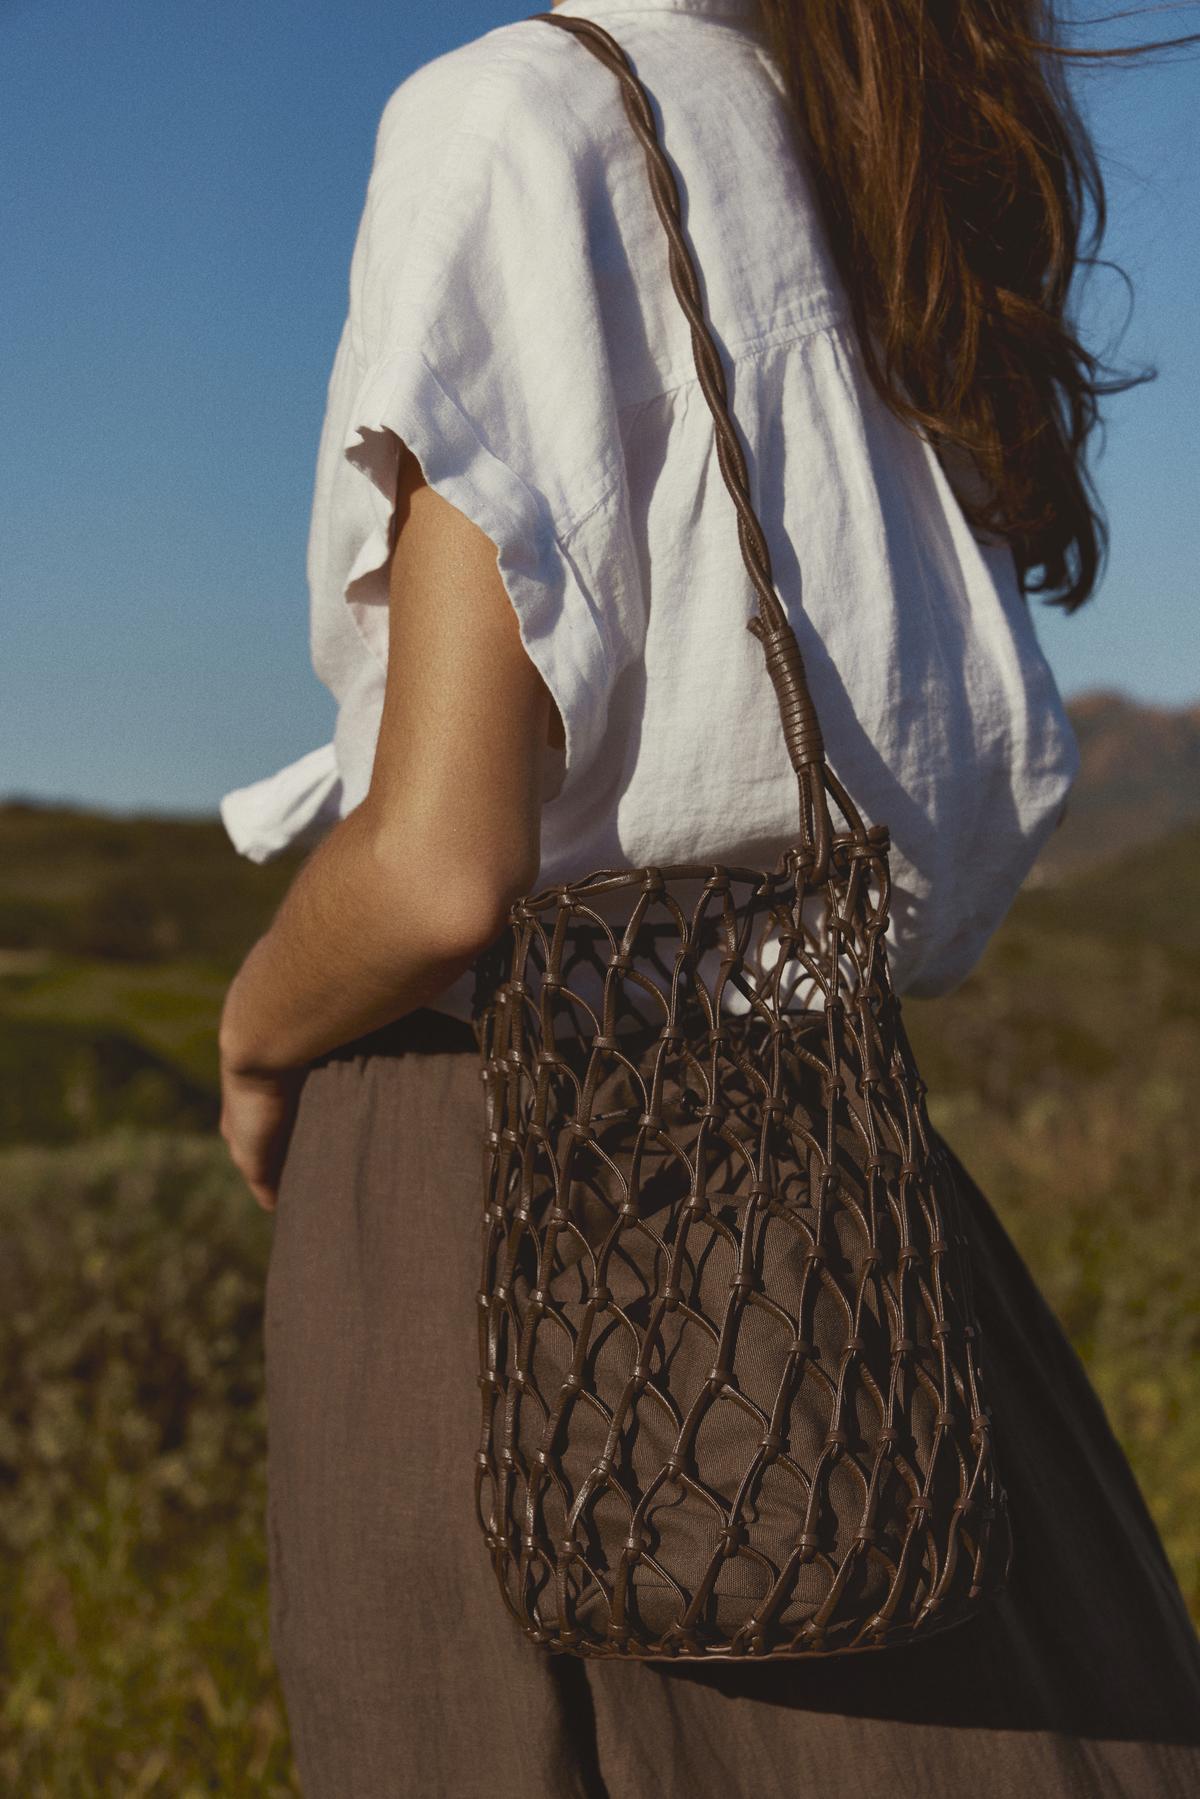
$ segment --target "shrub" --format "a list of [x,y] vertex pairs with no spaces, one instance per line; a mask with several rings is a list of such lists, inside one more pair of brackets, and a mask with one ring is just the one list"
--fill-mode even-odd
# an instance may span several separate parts
[[0,1425],[0,1552],[6,1564],[0,1608],[7,1663],[0,1703],[0,1789],[35,1799],[88,1795],[288,1794],[297,1791],[267,1638],[264,1500],[261,1303],[270,1228],[212,1140],[122,1135],[79,1148],[11,1151],[0,1158],[0,1362],[7,1404]]

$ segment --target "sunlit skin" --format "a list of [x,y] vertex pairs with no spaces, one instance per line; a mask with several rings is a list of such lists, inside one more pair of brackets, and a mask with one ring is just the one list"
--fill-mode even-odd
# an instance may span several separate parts
[[263,1209],[273,1210],[303,1067],[311,1059],[426,1004],[466,969],[501,927],[512,899],[532,886],[539,866],[543,745],[564,746],[562,718],[521,642],[515,610],[498,574],[496,544],[425,482],[415,456],[401,450],[394,547],[389,568],[389,654],[384,705],[370,789],[362,803],[336,825],[299,870],[268,930],[251,949],[227,992],[220,1029],[222,1108],[220,1129],[235,1164]]

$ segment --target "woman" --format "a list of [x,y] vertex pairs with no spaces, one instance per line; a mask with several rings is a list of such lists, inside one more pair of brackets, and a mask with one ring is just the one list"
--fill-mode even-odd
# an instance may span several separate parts
[[[963,1170],[981,1322],[995,1363],[993,1404],[1021,1553],[1011,1586],[991,1609],[939,1639],[872,1655],[755,1667],[667,1668],[539,1655],[502,1610],[474,1517],[470,1470],[478,1433],[474,1321],[482,1105],[470,970],[519,893],[599,867],[677,861],[771,861],[795,833],[795,784],[755,641],[737,538],[638,146],[610,76],[564,34],[523,19],[424,67],[398,89],[382,119],[319,456],[310,551],[315,663],[340,702],[336,745],[225,802],[229,830],[248,855],[322,837],[231,987],[222,1024],[225,1136],[258,1201],[277,1213],[267,1298],[272,1634],[308,1799],[698,1793],[1184,1795],[1200,1780],[1200,1649],[1151,1519],[1086,1375],[985,1198]],[[895,890],[889,957],[900,992],[946,992],[972,968],[1061,812],[1079,755],[1024,598],[1035,584],[1074,609],[1095,586],[1101,528],[1080,463],[1101,384],[1063,319],[1086,153],[1027,4],[806,0],[567,0],[561,9],[611,26],[659,104],[784,601],[800,637],[833,766],[867,817],[891,825]]]

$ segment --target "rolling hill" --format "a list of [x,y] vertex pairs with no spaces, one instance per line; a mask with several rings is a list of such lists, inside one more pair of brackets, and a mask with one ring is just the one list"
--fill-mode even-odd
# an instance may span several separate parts
[[1081,769],[1070,795],[1065,822],[1052,835],[1029,876],[1030,885],[1040,887],[1156,839],[1186,823],[1200,818],[1200,704],[1172,709],[1143,706],[1115,691],[1096,691],[1074,698],[1067,707],[1080,749]]

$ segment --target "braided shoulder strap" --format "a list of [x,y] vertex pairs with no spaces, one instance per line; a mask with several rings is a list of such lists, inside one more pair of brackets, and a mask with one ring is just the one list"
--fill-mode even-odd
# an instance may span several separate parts
[[767,542],[750,496],[745,456],[730,410],[724,368],[705,317],[695,261],[683,231],[681,202],[676,178],[661,146],[649,96],[621,46],[598,23],[582,18],[547,11],[531,17],[570,33],[618,78],[626,114],[644,148],[654,203],[668,240],[670,280],[690,326],[697,377],[714,421],[719,467],[736,509],[741,554],[759,606],[746,625],[763,646],[767,668],[777,697],[787,751],[800,786],[800,818],[804,849],[813,856],[809,879],[815,885],[825,880],[832,834],[827,793],[831,791],[853,829],[863,828],[857,810],[826,762],[822,736],[795,633],[776,594]]

